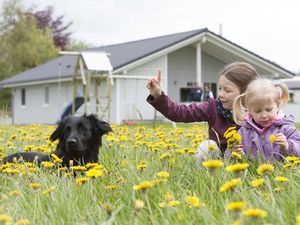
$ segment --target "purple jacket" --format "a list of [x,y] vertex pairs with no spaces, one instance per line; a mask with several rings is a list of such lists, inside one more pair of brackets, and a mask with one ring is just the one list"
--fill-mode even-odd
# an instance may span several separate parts
[[[251,117],[248,117],[245,122],[241,127],[238,132],[242,137],[242,143],[244,146],[244,151],[247,156],[251,159],[256,159],[260,155],[267,159],[267,160],[271,161],[275,158],[276,160],[281,161],[282,160],[282,156],[285,157],[289,155],[300,156],[300,134],[295,126],[292,116],[288,116],[284,115],[282,118],[276,119],[272,125],[266,128],[262,129],[258,128],[253,122]],[[281,133],[285,135],[287,139],[289,147],[288,151],[281,150],[281,147],[277,144],[271,143],[269,139],[270,135],[276,134]],[[227,150],[226,153],[227,156]]]
[[236,125],[231,121],[229,121],[219,115],[217,111],[216,103],[216,99],[209,99],[208,102],[196,103],[191,103],[190,105],[180,104],[173,101],[167,96],[162,92],[161,96],[155,99],[150,94],[147,99],[147,100],[152,106],[166,117],[172,121],[177,122],[186,122],[184,123],[193,122],[200,122],[204,121],[208,122],[209,130],[209,139],[213,140],[220,145],[220,150],[225,151],[227,145],[226,140],[223,136],[224,132],[231,126]]

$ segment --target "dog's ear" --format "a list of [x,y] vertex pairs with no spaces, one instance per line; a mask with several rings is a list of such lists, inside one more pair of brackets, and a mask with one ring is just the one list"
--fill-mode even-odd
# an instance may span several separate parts
[[108,123],[104,121],[99,120],[96,115],[92,114],[88,116],[86,116],[95,126],[100,132],[101,130],[101,133],[105,134],[112,131],[112,129],[109,124],[110,123]]
[[52,134],[51,133],[50,139],[52,142],[60,138],[62,134],[63,130],[64,123],[62,122],[60,122],[57,127]]

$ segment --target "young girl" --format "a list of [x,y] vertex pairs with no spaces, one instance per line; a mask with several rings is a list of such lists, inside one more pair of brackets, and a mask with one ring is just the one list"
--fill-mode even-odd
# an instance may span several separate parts
[[[170,120],[177,122],[195,122],[208,121],[209,138],[215,142],[203,142],[198,151],[202,151],[206,152],[208,151],[207,147],[212,143],[217,142],[222,152],[226,150],[226,141],[222,134],[231,126],[235,124],[233,120],[231,111],[234,98],[245,91],[249,82],[253,80],[257,77],[257,73],[254,67],[247,63],[243,62],[235,62],[226,66],[219,74],[218,87],[219,85],[219,97],[216,99],[209,99],[208,102],[197,103],[193,103],[189,105],[182,104],[178,104],[170,99],[161,89],[160,84],[161,76],[159,72],[157,76],[158,77],[149,79],[147,84],[150,94],[146,100],[157,110]],[[203,157],[201,153],[199,157]]]
[[[290,155],[300,156],[300,135],[294,124],[292,116],[284,115],[280,109],[288,100],[288,89],[286,85],[282,83],[276,84],[267,79],[257,79],[250,83],[245,93],[238,96],[235,100],[233,106],[233,117],[235,122],[242,126],[237,133],[241,133],[242,141],[241,145],[234,146],[232,150],[241,153],[245,153],[250,159],[257,158],[261,155],[265,158],[271,161],[274,159],[278,160],[282,160],[282,157]],[[230,151],[226,151],[226,155],[230,153]]]

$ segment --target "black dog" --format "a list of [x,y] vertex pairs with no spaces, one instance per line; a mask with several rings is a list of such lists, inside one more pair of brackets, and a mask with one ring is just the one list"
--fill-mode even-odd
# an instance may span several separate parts
[[[53,153],[63,160],[62,161],[61,165],[69,167],[70,160],[73,160],[73,165],[84,165],[87,163],[94,163],[98,162],[99,149],[102,144],[102,135],[106,134],[113,130],[108,123],[100,120],[94,115],[84,115],[79,117],[74,117],[76,116],[66,118],[64,121],[60,122],[55,130],[50,137],[50,141],[54,141],[58,139],[59,142],[56,149]],[[37,161],[38,164],[44,161],[51,161],[51,153],[50,155],[32,152],[20,152],[8,156],[3,159],[4,163],[8,162],[12,162],[21,158],[26,162],[32,162]]]

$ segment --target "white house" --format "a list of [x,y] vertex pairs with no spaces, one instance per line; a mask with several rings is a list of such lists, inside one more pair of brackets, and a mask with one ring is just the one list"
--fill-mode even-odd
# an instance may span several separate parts
[[[104,108],[109,105],[105,118],[111,123],[120,123],[125,120],[133,120],[138,119],[149,120],[153,119],[154,109],[145,101],[148,94],[146,86],[147,78],[155,75],[160,68],[163,78],[162,83],[163,89],[173,100],[180,102],[185,102],[186,88],[196,82],[209,84],[215,95],[217,91],[216,85],[218,73],[226,64],[236,61],[244,61],[253,65],[262,75],[272,79],[287,78],[292,78],[295,74],[272,62],[206,29],[201,29],[130,42],[105,46],[86,50],[87,51],[103,51],[109,54],[112,67],[113,85],[108,87],[104,81],[92,87],[90,93],[91,99],[87,106],[89,112],[96,113],[93,98],[97,92],[100,97],[100,102],[104,103]],[[72,100],[72,91],[71,82],[78,56],[70,55],[63,55],[53,60],[0,82],[1,88],[12,88],[13,95],[13,122],[17,124],[32,123],[55,123],[59,118],[63,110]],[[77,94],[82,94],[80,81],[78,83]],[[107,90],[111,93],[109,100],[105,98]],[[94,76],[101,76],[100,73]]]

